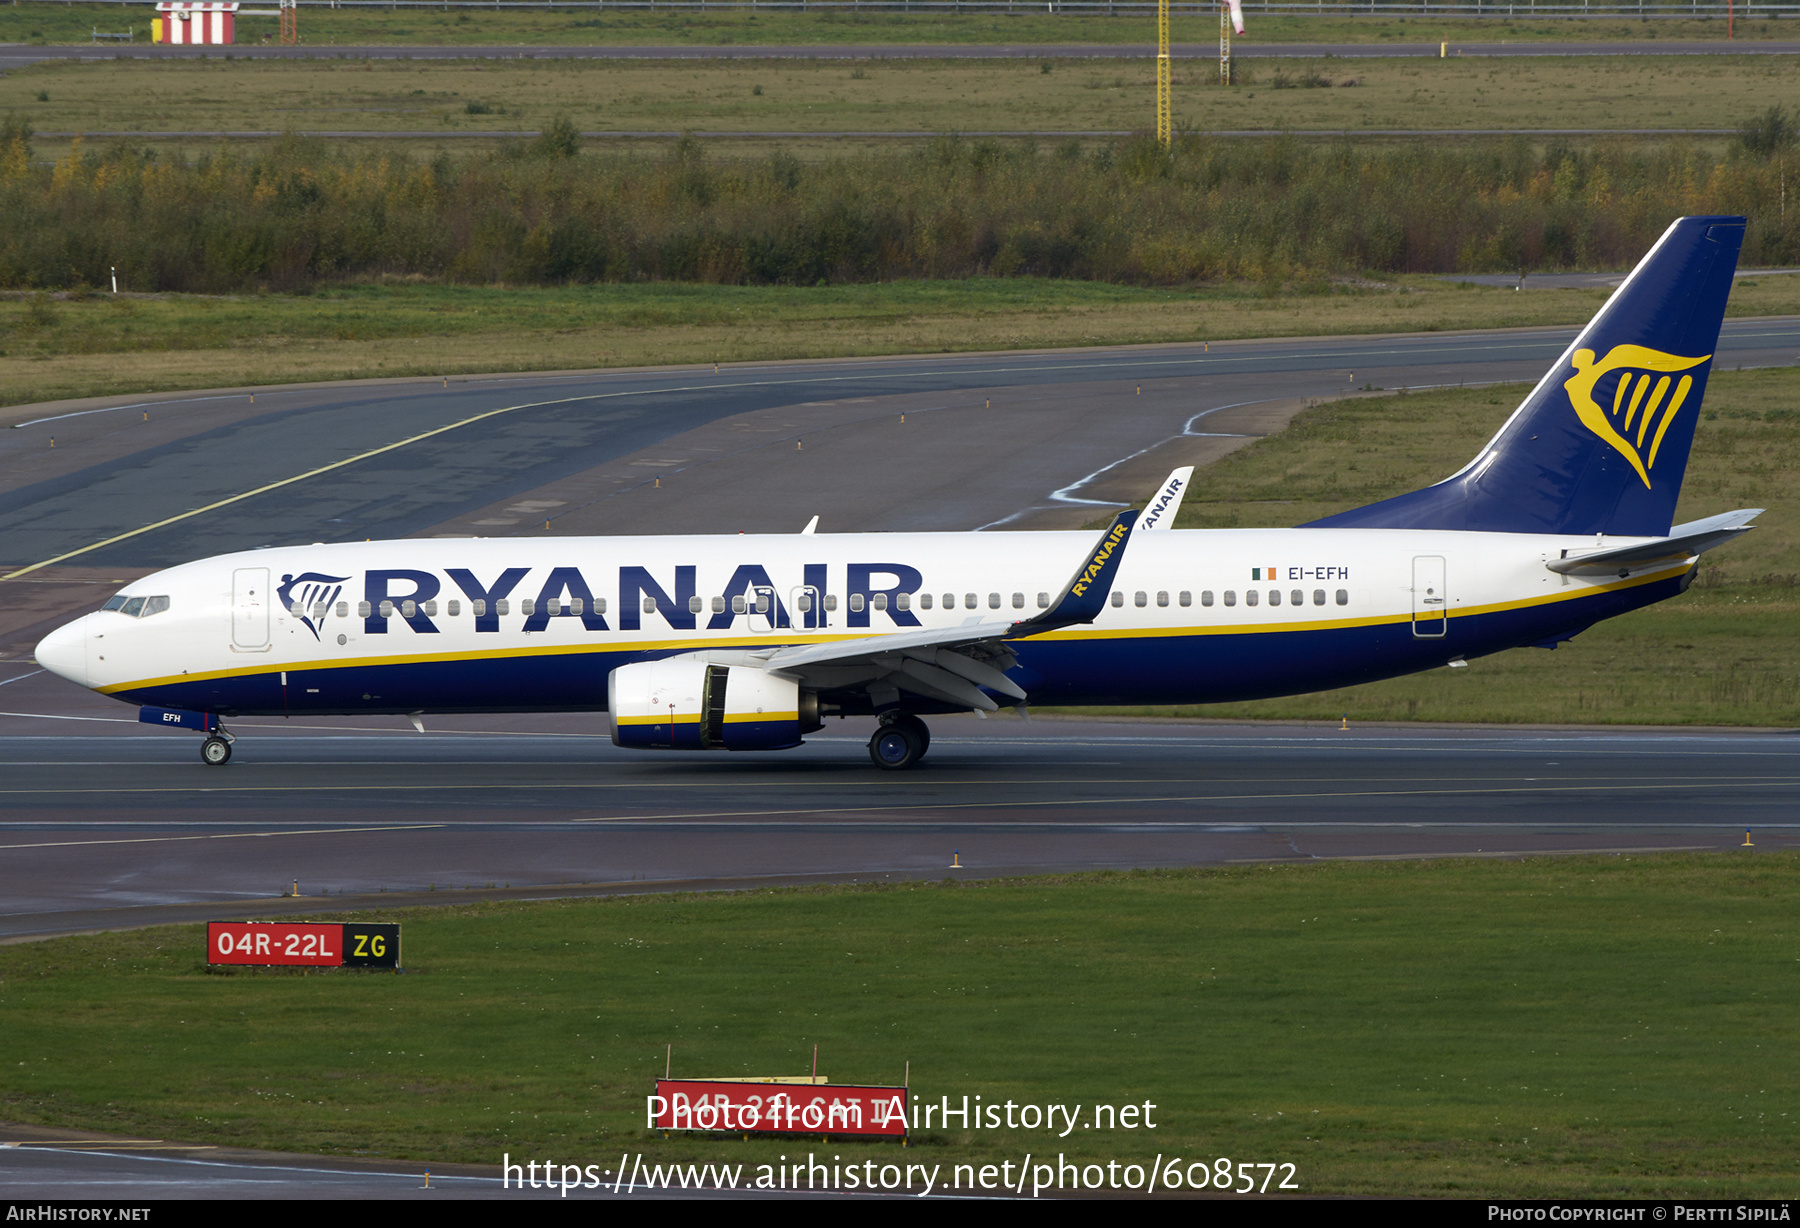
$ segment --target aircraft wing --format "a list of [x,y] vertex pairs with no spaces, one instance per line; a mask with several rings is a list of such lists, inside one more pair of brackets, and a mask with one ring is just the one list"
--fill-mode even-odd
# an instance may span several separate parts
[[763,660],[764,668],[796,677],[809,687],[826,690],[889,686],[980,711],[995,711],[1000,706],[983,691],[984,687],[1021,702],[1027,694],[1004,673],[1018,662],[1004,641],[1014,624],[991,622],[779,649]]
[[1048,609],[1031,618],[1011,622],[971,620],[959,626],[933,628],[778,649],[759,657],[763,668],[796,676],[817,689],[888,686],[983,711],[995,711],[999,706],[982,688],[1025,702],[1028,694],[1005,674],[1018,663],[1007,642],[1067,626],[1092,622],[1102,610],[1139,512],[1120,512]]
[[1743,509],[1676,526],[1662,539],[1630,546],[1577,553],[1564,552],[1564,557],[1547,562],[1550,571],[1567,575],[1623,575],[1640,568],[1684,561],[1746,533],[1752,528],[1748,523],[1765,509]]

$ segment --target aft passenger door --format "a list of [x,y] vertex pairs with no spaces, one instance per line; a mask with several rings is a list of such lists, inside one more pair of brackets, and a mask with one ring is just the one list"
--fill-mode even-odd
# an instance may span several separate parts
[[1412,630],[1415,638],[1442,638],[1447,632],[1447,595],[1445,558],[1439,556],[1418,556],[1413,561],[1412,616]]

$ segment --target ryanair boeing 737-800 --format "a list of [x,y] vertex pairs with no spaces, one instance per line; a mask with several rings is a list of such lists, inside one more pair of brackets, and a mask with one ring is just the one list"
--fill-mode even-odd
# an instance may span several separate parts
[[879,768],[911,768],[930,745],[922,715],[1023,705],[1203,703],[1305,693],[1440,667],[1519,646],[1553,647],[1599,621],[1682,593],[1703,552],[1746,531],[1754,509],[1671,527],[1745,227],[1740,217],[1678,219],[1469,466],[1425,489],[1290,529],[1171,530],[1190,471],[1178,470],[1146,510],[1122,512],[1103,533],[921,533],[755,536],[384,541],[256,550],[202,560],[152,574],[40,643],[36,659],[56,674],[140,708],[144,722],[203,732],[202,760],[226,763],[233,739],[223,722],[241,715],[609,711],[616,745],[644,749],[770,750],[795,746],[829,716],[878,715],[869,753]]

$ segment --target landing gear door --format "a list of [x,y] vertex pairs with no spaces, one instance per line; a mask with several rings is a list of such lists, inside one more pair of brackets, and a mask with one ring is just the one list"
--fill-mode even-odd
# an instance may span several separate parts
[[267,651],[270,645],[269,615],[270,609],[269,572],[268,568],[240,568],[233,571],[232,647],[240,651]]
[[1443,638],[1447,631],[1447,595],[1445,558],[1438,556],[1420,556],[1413,559],[1412,630],[1415,638]]

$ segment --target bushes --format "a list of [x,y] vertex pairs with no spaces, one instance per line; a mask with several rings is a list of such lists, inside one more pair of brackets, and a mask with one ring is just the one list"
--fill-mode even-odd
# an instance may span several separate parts
[[1738,132],[1738,143],[1754,157],[1769,158],[1794,146],[1797,137],[1796,126],[1780,105],[1772,106],[1762,115],[1754,118],[1741,125]]
[[1087,152],[942,138],[917,148],[805,164],[783,153],[752,162],[714,159],[690,137],[660,157],[580,155],[575,126],[563,120],[536,141],[497,153],[416,163],[404,157],[340,153],[298,139],[174,166],[140,150],[80,148],[52,167],[30,164],[27,129],[8,123],[0,143],[0,287],[33,289],[104,283],[110,265],[134,288],[205,292],[300,288],[315,280],[406,274],[461,281],[533,284],[649,279],[771,284],[1026,274],[1145,284],[1240,278],[1270,284],[1354,271],[1460,272],[1629,267],[1675,215],[1696,212],[1748,212],[1747,263],[1788,263],[1800,258],[1800,230],[1779,215],[1778,163],[1734,155],[1722,162],[1688,145],[1534,149],[1522,140],[1393,146],[1181,139],[1170,152],[1142,137]]

